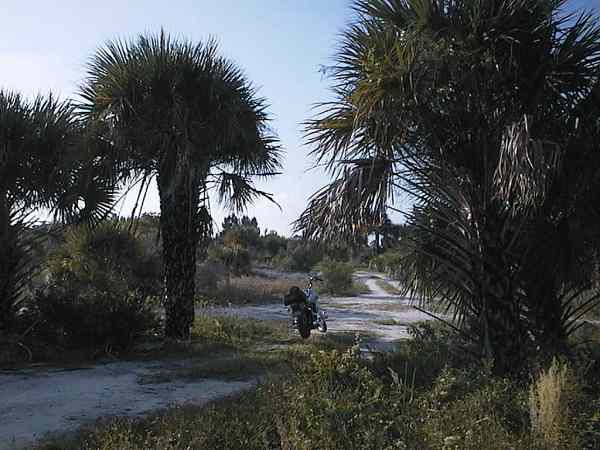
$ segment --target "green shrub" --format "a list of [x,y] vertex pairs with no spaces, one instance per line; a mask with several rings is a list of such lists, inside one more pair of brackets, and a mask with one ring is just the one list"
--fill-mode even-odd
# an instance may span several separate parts
[[411,338],[400,342],[394,352],[380,355],[373,362],[374,369],[380,376],[387,377],[390,368],[396,372],[414,376],[416,387],[428,390],[443,370],[447,367],[453,365],[463,366],[459,351],[456,347],[458,343],[452,339],[453,335],[442,325],[429,322],[424,322],[408,326],[408,332]]
[[73,293],[57,287],[51,287],[38,294],[37,301],[39,323],[36,328],[37,337],[42,338],[44,342],[57,345],[68,350],[82,350],[93,355],[100,352],[109,353],[129,350],[140,338],[159,329],[159,322],[155,314],[143,298],[132,294],[116,297],[98,292],[83,295],[77,292]]
[[354,270],[352,265],[347,263],[334,261],[329,259],[326,259],[319,264],[319,269],[322,275],[324,282],[324,291],[332,294],[339,295],[348,294],[352,293],[353,287],[353,277],[352,277]]
[[225,268],[228,281],[233,276],[247,275],[251,272],[252,263],[249,251],[247,248],[237,245],[211,245],[208,251],[207,263],[218,264]]
[[315,246],[296,240],[289,240],[287,248],[283,253],[280,253],[278,258],[274,258],[275,265],[283,270],[297,272],[308,272],[320,262],[323,258],[323,250]]
[[419,407],[426,444],[425,448],[445,450],[455,449],[468,450],[503,450],[509,448],[529,449],[531,447],[523,443],[527,436],[520,434],[527,417],[524,403],[519,401],[520,392],[510,381],[487,378],[480,370],[461,371],[453,369],[442,371],[431,391],[421,398]]
[[195,283],[197,294],[204,295],[209,295],[213,293],[217,290],[219,283],[225,276],[225,267],[220,263],[212,261],[206,261],[197,265],[195,277]]
[[159,324],[151,304],[160,290],[160,265],[155,257],[147,256],[138,240],[126,231],[105,223],[94,230],[82,227],[71,229],[67,234],[64,242],[50,257],[47,264],[48,285],[37,292],[32,305],[34,327],[32,339],[40,339],[47,344],[54,345],[67,350],[81,350],[89,356],[102,352],[119,352],[127,350],[141,337],[156,330]]
[[369,260],[369,268],[374,269],[380,272],[389,274],[391,276],[395,277],[396,273],[400,270],[400,266],[403,258],[402,253],[397,251],[389,250],[381,254],[373,257]]
[[413,393],[402,384],[387,385],[370,371],[361,361],[359,347],[355,346],[343,353],[335,351],[314,353],[309,363],[299,369],[298,380],[290,383],[279,390],[277,403],[283,413],[275,417],[283,448],[332,450],[337,449],[371,449],[422,448],[412,416],[411,398]]
[[96,292],[121,294],[130,291],[137,291],[142,296],[155,296],[160,292],[162,275],[160,262],[155,255],[147,254],[140,242],[132,234],[108,222],[94,229],[83,227],[73,228],[67,232],[64,243],[51,254],[47,263],[47,271],[50,284],[60,287],[73,293],[84,293],[89,290]]
[[286,251],[288,239],[286,237],[280,236],[274,231],[270,231],[260,238],[260,245],[263,250],[263,259],[268,262],[273,260],[279,254]]

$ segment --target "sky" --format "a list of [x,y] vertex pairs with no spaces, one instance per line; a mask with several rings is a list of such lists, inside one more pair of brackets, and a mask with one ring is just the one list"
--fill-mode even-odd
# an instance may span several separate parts
[[[85,73],[85,63],[96,49],[107,41],[116,38],[129,38],[145,32],[156,32],[163,28],[169,33],[196,41],[215,36],[220,43],[221,52],[238,64],[271,105],[272,124],[279,136],[284,153],[283,174],[257,186],[273,193],[282,210],[263,199],[248,207],[247,214],[256,217],[262,229],[269,229],[285,235],[291,235],[291,224],[304,209],[310,195],[328,182],[328,176],[320,169],[309,170],[313,164],[303,138],[302,122],[313,116],[312,105],[330,98],[329,83],[319,72],[320,67],[331,63],[339,35],[352,16],[350,0],[109,0],[90,2],[83,0],[0,0],[0,10],[5,19],[0,30],[0,88],[17,90],[29,96],[52,91],[64,98],[74,98]],[[600,0],[571,0],[571,7],[600,10]],[[147,198],[145,211],[159,212],[158,198],[154,187]],[[217,228],[226,213],[213,201],[212,212]],[[134,202],[130,195],[119,211],[128,215]]]
[[[37,1],[25,0],[0,0],[4,17],[9,18],[0,29],[0,87],[18,90],[28,95],[52,91],[64,97],[74,97],[85,73],[85,63],[97,48],[110,39],[131,37],[141,33],[159,31],[162,27],[169,33],[196,41],[213,36],[220,42],[221,52],[238,64],[271,105],[272,124],[279,136],[284,153],[283,174],[259,186],[273,194],[281,209],[262,199],[248,208],[247,214],[255,216],[263,229],[267,228],[286,235],[291,234],[290,224],[303,210],[310,195],[327,182],[328,178],[321,170],[310,170],[312,162],[308,155],[309,150],[303,143],[302,122],[310,118],[312,105],[327,98],[327,83],[319,72],[320,65],[331,63],[337,36],[351,16],[348,0],[173,0],[168,2],[151,0],[108,0],[97,2],[74,0]],[[159,212],[158,197],[154,188],[149,194],[145,210]],[[220,226],[225,212],[213,201],[212,210],[216,225]],[[119,211],[127,215],[135,199],[130,197]]]

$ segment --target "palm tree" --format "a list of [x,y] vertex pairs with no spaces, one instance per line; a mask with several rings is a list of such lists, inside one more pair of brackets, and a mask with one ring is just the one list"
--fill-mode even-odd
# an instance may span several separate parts
[[41,208],[54,211],[57,218],[64,220],[82,219],[85,214],[90,221],[99,219],[112,202],[112,192],[108,179],[102,184],[94,184],[102,179],[101,173],[91,170],[93,158],[89,158],[95,145],[85,144],[83,129],[73,113],[73,106],[69,103],[60,101],[51,95],[45,97],[39,96],[32,101],[25,100],[19,93],[0,90],[0,333],[11,332],[15,310],[24,299],[23,292],[34,268],[30,255],[32,233],[28,226],[33,220],[32,213]]
[[354,4],[358,19],[344,34],[336,65],[330,68],[336,100],[322,106],[319,116],[307,123],[308,137],[318,161],[326,163],[337,179],[315,195],[296,225],[309,237],[321,239],[352,235],[370,226],[379,225],[400,191],[412,196],[415,209],[405,212],[411,229],[412,253],[404,260],[405,287],[425,299],[440,297],[457,312],[459,324],[501,371],[520,361],[528,349],[541,347],[553,352],[565,349],[567,336],[578,326],[577,319],[599,299],[589,294],[582,303],[579,294],[592,288],[591,268],[600,248],[596,223],[600,209],[600,122],[600,27],[596,18],[586,13],[575,16],[562,15],[563,0],[537,0],[458,2],[451,0],[357,0]]
[[155,177],[157,183],[161,209],[160,224],[163,247],[166,323],[166,336],[187,339],[194,316],[194,279],[198,243],[202,243],[199,251],[206,252],[206,239],[210,232],[211,224],[208,191],[215,187],[220,200],[228,207],[240,209],[258,196],[272,197],[252,186],[252,177],[267,177],[275,174],[279,166],[277,140],[269,128],[265,101],[259,97],[242,72],[235,64],[219,55],[217,44],[212,40],[199,44],[174,39],[162,32],[157,35],[143,35],[132,41],[113,41],[98,50],[89,63],[87,79],[81,91],[83,99],[81,109],[89,123],[94,124],[100,137],[111,144],[116,168],[127,180],[141,183],[140,195]]

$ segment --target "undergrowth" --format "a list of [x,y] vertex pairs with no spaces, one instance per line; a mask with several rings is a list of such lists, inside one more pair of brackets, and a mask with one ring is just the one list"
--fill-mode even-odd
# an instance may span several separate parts
[[[510,379],[493,375],[487,366],[471,360],[438,328],[427,325],[412,328],[414,339],[401,344],[396,352],[366,361],[356,345],[321,341],[302,346],[292,344],[285,357],[289,368],[284,377],[267,380],[254,390],[201,407],[178,407],[142,419],[111,419],[82,431],[75,437],[43,443],[38,449],[209,449],[330,450],[339,449],[492,450],[575,450],[600,448],[600,394],[589,366],[595,361],[587,360],[587,371],[574,360],[566,365],[556,363],[537,372],[532,378]],[[222,327],[237,336],[236,327],[230,324]]]

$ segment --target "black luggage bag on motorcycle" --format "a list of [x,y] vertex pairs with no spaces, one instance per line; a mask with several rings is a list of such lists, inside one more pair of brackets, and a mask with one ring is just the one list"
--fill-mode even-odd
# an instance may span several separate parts
[[305,339],[309,337],[311,332],[312,314],[311,308],[308,304],[308,299],[302,290],[296,286],[290,288],[289,293],[284,296],[284,305],[290,307],[291,310],[294,317],[294,324],[300,333],[301,337]]

